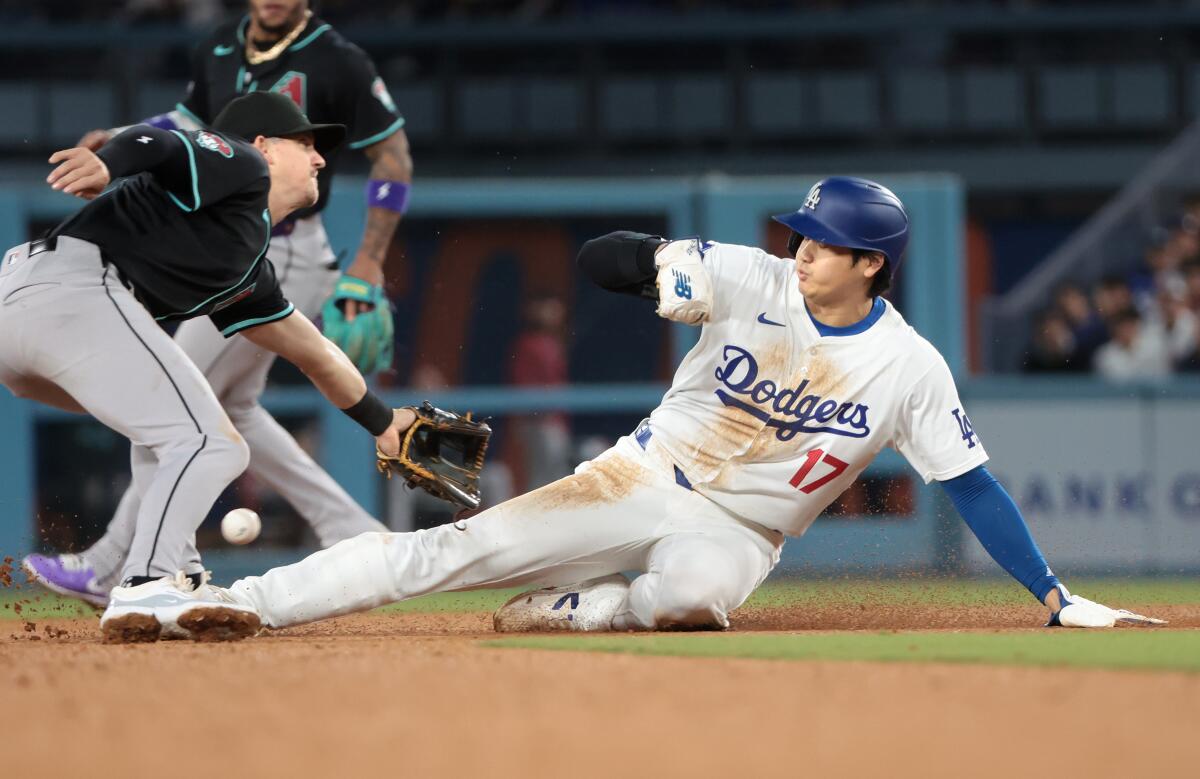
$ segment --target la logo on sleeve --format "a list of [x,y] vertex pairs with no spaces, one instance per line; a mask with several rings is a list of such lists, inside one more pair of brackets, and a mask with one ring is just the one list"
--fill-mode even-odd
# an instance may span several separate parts
[[966,414],[959,409],[955,409],[950,413],[955,417],[964,441],[967,441],[967,448],[974,448],[976,444],[976,433],[974,432],[972,424]]

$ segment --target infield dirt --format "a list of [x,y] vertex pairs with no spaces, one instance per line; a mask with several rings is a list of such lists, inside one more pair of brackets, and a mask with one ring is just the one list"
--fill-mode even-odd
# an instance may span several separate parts
[[[18,619],[0,623],[0,685],[6,708],[4,765],[9,776],[469,776],[510,777],[571,776],[923,776],[1194,776],[1200,766],[1190,745],[1200,713],[1200,674],[920,664],[881,664],[652,657],[485,648],[479,640],[493,637],[488,613],[374,613],[288,630],[233,644],[102,645],[95,619],[48,620],[29,630]],[[1035,625],[1042,614],[1036,607],[893,608],[821,615],[812,610],[748,609],[735,615],[741,630],[1017,626]],[[1200,626],[1200,606],[1154,607],[1181,628]]]

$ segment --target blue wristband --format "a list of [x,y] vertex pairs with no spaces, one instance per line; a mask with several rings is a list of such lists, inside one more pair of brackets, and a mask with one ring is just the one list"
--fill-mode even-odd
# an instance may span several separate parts
[[371,179],[367,182],[366,197],[368,206],[383,208],[402,214],[407,212],[410,187],[403,182]]

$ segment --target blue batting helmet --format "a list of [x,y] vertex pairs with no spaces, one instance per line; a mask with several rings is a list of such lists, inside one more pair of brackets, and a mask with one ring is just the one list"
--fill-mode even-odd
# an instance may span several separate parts
[[797,211],[772,217],[795,232],[788,247],[794,255],[799,243],[798,235],[840,247],[880,252],[886,256],[894,269],[898,265],[907,245],[909,220],[903,204],[892,191],[874,182],[856,177],[835,176],[823,179],[814,185]]

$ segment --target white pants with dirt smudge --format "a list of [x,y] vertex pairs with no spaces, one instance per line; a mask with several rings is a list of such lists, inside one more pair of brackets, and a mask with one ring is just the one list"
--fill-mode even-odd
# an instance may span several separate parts
[[679,625],[727,627],[727,613],[741,604],[777,563],[783,538],[778,532],[737,520],[701,495],[677,484],[671,466],[648,455],[628,436],[595,460],[582,464],[574,474],[465,520],[411,533],[369,533],[338,543],[295,564],[235,582],[230,591],[236,599],[256,608],[267,626],[279,628],[351,613],[431,593],[508,586],[558,586],[625,571],[643,572],[631,582],[627,601],[612,623],[618,629],[652,629]]

